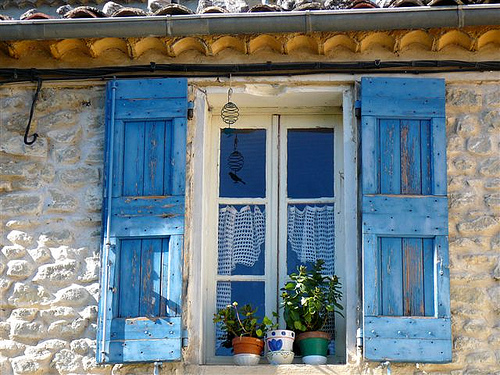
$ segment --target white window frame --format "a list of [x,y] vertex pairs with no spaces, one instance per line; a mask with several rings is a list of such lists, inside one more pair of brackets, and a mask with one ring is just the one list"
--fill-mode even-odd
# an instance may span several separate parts
[[[189,304],[189,317],[187,323],[190,337],[197,337],[194,343],[192,339],[185,357],[187,362],[202,364],[232,364],[230,357],[216,357],[209,355],[213,351],[215,330],[211,319],[215,310],[215,276],[217,272],[217,257],[218,185],[218,162],[219,126],[211,125],[213,117],[215,124],[219,119],[220,109],[214,103],[227,93],[227,87],[207,87],[202,90],[206,96],[200,94],[196,96],[194,129],[191,129],[194,150],[191,168],[193,175],[192,202],[191,209],[194,213],[190,227],[191,236],[188,244],[191,250],[188,301],[197,301]],[[252,106],[251,100],[243,94],[238,102],[238,92],[245,93],[245,86],[234,87],[233,101],[237,102],[243,119],[245,115],[263,115],[276,122],[278,117],[272,115],[278,113],[283,116],[305,116],[313,114],[335,114],[341,116],[342,126],[335,129],[342,131],[342,137],[335,137],[336,142],[342,142],[342,151],[335,159],[337,171],[342,178],[335,178],[339,185],[335,187],[336,225],[337,237],[349,239],[342,242],[343,251],[338,251],[340,246],[336,237],[336,272],[341,278],[343,284],[345,324],[338,324],[336,344],[337,357],[350,362],[356,357],[356,331],[359,319],[358,267],[357,204],[357,137],[354,115],[353,87],[349,85],[335,86],[298,86],[295,91],[310,98],[334,96],[340,96],[343,108],[330,106],[310,107],[286,107],[275,101],[276,105],[265,108]],[[266,306],[272,309],[276,302],[269,302],[272,296],[266,292]],[[276,261],[268,260],[265,267],[277,268]],[[276,209],[278,203],[272,201],[268,202],[270,209]],[[268,141],[266,147],[278,147]],[[266,236],[266,248],[272,245]],[[272,163],[266,168],[277,168]],[[335,144],[335,150],[340,150],[339,144]],[[282,237],[279,241],[287,246]],[[287,163],[282,156],[281,163]],[[342,212],[342,220],[337,216]],[[268,219],[266,225],[272,225]],[[270,180],[265,184],[273,184]]]

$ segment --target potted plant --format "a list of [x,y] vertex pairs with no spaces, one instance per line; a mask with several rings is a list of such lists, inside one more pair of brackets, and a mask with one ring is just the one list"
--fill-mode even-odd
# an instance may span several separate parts
[[324,260],[317,260],[312,269],[308,270],[306,266],[302,265],[298,268],[298,273],[289,274],[290,279],[282,289],[283,309],[284,319],[288,328],[297,331],[297,340],[303,356],[303,362],[309,364],[325,364],[330,337],[328,333],[321,331],[330,315],[336,313],[342,315],[343,308],[339,302],[342,298],[341,285],[337,276],[322,275]]
[[237,302],[233,302],[232,304],[220,309],[214,315],[213,322],[220,325],[220,329],[226,333],[226,339],[222,346],[228,347],[232,347],[234,355],[234,360],[237,365],[254,365],[259,362],[261,353],[264,347],[264,342],[262,339],[268,329],[276,327],[269,318],[265,316],[260,320],[256,315],[257,309],[254,309],[249,303],[239,308]]

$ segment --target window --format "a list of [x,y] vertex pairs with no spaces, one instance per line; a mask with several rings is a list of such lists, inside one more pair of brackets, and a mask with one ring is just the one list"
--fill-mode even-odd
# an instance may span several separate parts
[[[335,253],[343,251],[343,231],[341,178],[343,174],[343,139],[342,114],[294,114],[272,115],[245,114],[229,129],[214,110],[211,123],[212,135],[209,142],[212,164],[211,203],[207,209],[211,230],[209,250],[204,267],[214,270],[207,285],[211,290],[207,310],[212,311],[235,301],[241,304],[251,303],[258,308],[259,314],[271,316],[271,311],[278,311],[280,290],[288,274],[295,271],[299,264],[309,264],[318,258],[325,259],[328,272],[339,274],[343,279],[344,267],[335,265],[337,254],[342,266],[344,255]],[[232,361],[220,357],[231,353],[221,346],[211,319],[212,313],[207,313],[207,358],[209,362]],[[337,353],[337,358],[332,357],[331,361],[345,361],[345,337],[338,337],[331,345],[331,354]],[[340,317],[336,323],[340,333],[345,322]],[[339,108],[329,108],[330,112],[341,112]]]

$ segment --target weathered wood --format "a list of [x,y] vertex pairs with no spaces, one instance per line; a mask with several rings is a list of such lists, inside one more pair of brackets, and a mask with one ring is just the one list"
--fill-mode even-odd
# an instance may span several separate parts
[[449,295],[449,277],[447,243],[448,225],[448,209],[446,191],[446,147],[444,113],[444,81],[431,79],[363,78],[361,87],[362,107],[362,223],[363,241],[364,355],[368,360],[415,362],[447,362],[451,360],[451,333]]
[[444,235],[448,235],[447,206],[447,197],[429,196],[403,197],[379,195],[365,195],[362,200],[363,208],[363,233],[375,233],[386,234],[392,236],[423,236]]
[[424,294],[423,281],[424,275],[422,247],[422,239],[418,238],[402,238],[403,268],[403,315],[408,316],[425,316]]
[[[107,296],[106,306],[102,303],[99,310],[98,351],[97,357],[100,362],[130,362],[179,360],[181,356],[181,330],[182,260],[184,224],[184,199],[186,138],[187,81],[183,79],[152,79],[147,80],[113,81],[108,86],[108,96],[113,84],[117,86],[114,124],[110,123],[112,116],[107,116],[106,164],[113,162],[112,176],[105,176],[106,186],[112,185],[112,197],[105,196],[104,208],[111,204],[110,213],[106,207],[103,234],[109,231],[111,241],[117,246],[110,251],[108,266],[103,267],[101,294]],[[109,139],[109,133],[113,127],[113,144]],[[103,317],[105,310],[107,314],[105,323]],[[155,318],[167,316],[168,320]]]
[[381,314],[391,316],[399,316],[403,315],[403,299],[402,295],[403,289],[403,270],[402,247],[402,242],[401,238],[379,238],[380,243],[381,261],[381,271],[380,275],[381,279],[381,294],[380,298],[382,307]]
[[382,194],[399,194],[401,190],[401,169],[400,160],[401,156],[400,135],[400,125],[398,120],[394,119],[381,119],[379,125],[379,135],[380,139],[379,146],[380,161],[379,162],[379,180],[380,187],[378,191]]

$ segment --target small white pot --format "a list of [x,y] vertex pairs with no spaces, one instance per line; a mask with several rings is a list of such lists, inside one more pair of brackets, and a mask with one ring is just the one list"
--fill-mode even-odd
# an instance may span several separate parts
[[253,366],[258,364],[260,360],[261,357],[259,355],[251,354],[234,354],[233,357],[234,363],[239,366]]
[[270,364],[275,365],[290,364],[293,362],[294,356],[294,352],[292,351],[278,350],[280,351],[276,351],[268,352],[267,354],[267,358],[270,363]]
[[295,339],[295,332],[288,330],[271,330],[266,333],[266,347],[269,352],[278,351],[293,351],[293,343]]

